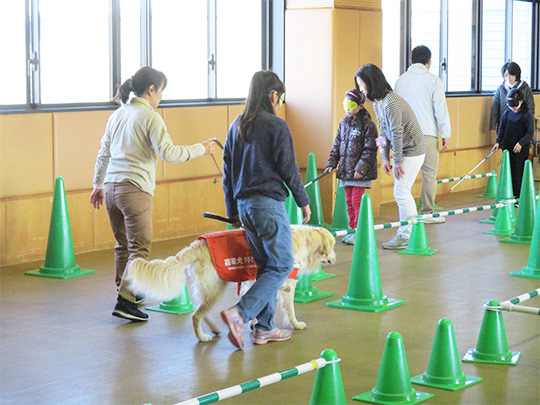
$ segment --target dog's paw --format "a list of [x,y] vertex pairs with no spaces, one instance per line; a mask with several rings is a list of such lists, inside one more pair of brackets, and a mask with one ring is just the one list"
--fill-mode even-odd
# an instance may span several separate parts
[[300,322],[296,321],[298,322],[293,322],[292,325],[294,329],[299,330],[305,329],[307,325],[306,324],[305,322]]
[[199,341],[204,343],[209,342],[212,340],[212,336],[207,334],[203,334],[199,336],[198,337]]

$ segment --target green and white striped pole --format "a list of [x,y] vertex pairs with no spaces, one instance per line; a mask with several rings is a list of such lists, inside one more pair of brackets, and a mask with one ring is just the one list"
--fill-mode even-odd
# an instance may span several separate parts
[[531,314],[540,315],[540,308],[537,308],[520,305],[516,305],[535,297],[537,297],[540,293],[540,288],[532,291],[515,297],[500,303],[499,306],[485,306],[486,309],[495,311],[500,310],[511,312],[516,312],[527,313]]
[[[432,218],[456,215],[474,212],[478,211],[489,210],[497,208],[501,208],[504,206],[503,202],[494,204],[481,206],[471,207],[453,210],[437,212],[432,214],[426,214],[418,216],[410,220],[404,221],[399,221],[382,224],[378,224],[374,225],[374,230],[393,228],[398,227],[404,225],[413,225],[428,218]],[[347,234],[347,231],[337,231],[331,233],[335,236],[342,236]],[[506,200],[507,203],[514,203],[518,200],[514,199]]]
[[296,376],[315,370],[322,368],[331,363],[336,363],[340,361],[340,359],[329,361],[322,357],[284,371],[278,372],[250,381],[223,389],[192,399],[175,404],[176,405],[199,405],[212,403],[222,400],[259,388]]

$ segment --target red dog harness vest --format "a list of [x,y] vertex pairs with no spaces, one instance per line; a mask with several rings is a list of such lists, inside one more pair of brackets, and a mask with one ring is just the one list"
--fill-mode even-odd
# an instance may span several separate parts
[[[220,278],[229,282],[236,282],[240,283],[244,281],[256,279],[257,271],[258,267],[252,255],[244,229],[237,229],[235,230],[228,230],[204,234],[198,237],[198,239],[203,239],[207,242],[213,262],[215,268]],[[294,269],[288,277],[296,279],[298,269]]]

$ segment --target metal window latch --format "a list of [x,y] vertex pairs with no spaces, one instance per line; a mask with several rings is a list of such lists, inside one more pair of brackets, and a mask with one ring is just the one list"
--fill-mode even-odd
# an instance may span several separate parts
[[37,71],[39,63],[39,59],[37,57],[37,52],[32,52],[32,56],[29,60],[28,58],[28,73],[29,75],[33,72]]
[[209,66],[212,71],[215,70],[216,64],[216,62],[214,54],[211,54],[211,58],[208,62]]
[[447,63],[447,59],[445,58],[443,58],[440,65],[443,71],[446,71],[448,66]]

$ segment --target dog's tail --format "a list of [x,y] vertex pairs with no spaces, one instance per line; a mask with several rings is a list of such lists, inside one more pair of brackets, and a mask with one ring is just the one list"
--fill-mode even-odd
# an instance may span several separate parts
[[196,252],[197,248],[193,245],[197,243],[196,240],[193,244],[183,249],[176,256],[171,256],[164,260],[158,259],[148,261],[142,258],[136,258],[129,263],[124,276],[124,280],[128,283],[129,289],[136,294],[143,294],[148,297],[165,301],[169,301],[179,297],[182,293],[186,284],[186,270],[192,262],[196,261]]

